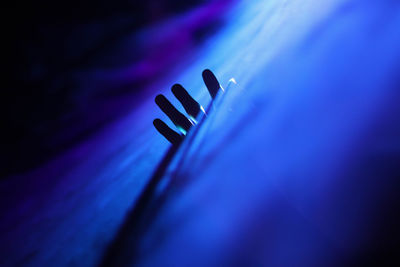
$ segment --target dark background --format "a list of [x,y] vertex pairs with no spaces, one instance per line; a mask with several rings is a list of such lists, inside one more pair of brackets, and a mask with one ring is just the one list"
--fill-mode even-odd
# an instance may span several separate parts
[[[81,85],[86,82],[76,73],[96,69],[113,69],[144,60],[148,55],[146,48],[153,40],[141,41],[140,45],[134,40],[129,42],[132,51],[131,58],[119,57],[113,53],[110,57],[105,56],[109,51],[116,48],[121,40],[148,26],[184,12],[192,8],[210,1],[201,0],[183,1],[178,0],[170,1],[163,0],[141,1],[132,0],[100,1],[52,1],[42,0],[25,3],[19,2],[5,9],[5,30],[3,41],[6,45],[5,53],[6,81],[1,102],[3,118],[3,142],[1,155],[2,169],[1,177],[21,173],[34,167],[86,137],[105,123],[122,115],[133,106],[139,95],[152,76],[139,75],[122,85],[97,88]],[[122,97],[127,104],[114,107],[113,101]],[[202,28],[195,34],[201,35]],[[162,75],[162,72],[152,74]]]

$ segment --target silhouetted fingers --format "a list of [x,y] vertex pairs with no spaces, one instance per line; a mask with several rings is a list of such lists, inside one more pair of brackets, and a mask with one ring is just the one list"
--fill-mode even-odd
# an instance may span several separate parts
[[190,116],[194,119],[196,119],[201,110],[201,107],[199,103],[191,97],[189,93],[179,84],[176,84],[172,86],[171,90],[174,95],[180,102],[189,116]]
[[156,103],[160,108],[171,120],[176,126],[179,130],[180,130],[185,134],[188,132],[192,125],[192,123],[180,112],[170,103],[166,97],[160,94],[156,96],[155,101]]
[[162,134],[168,141],[174,145],[178,145],[183,139],[183,137],[173,130],[166,124],[161,120],[159,119],[155,119],[153,122],[153,124],[160,134]]
[[203,71],[202,76],[208,90],[213,100],[215,98],[219,91],[220,87],[220,85],[217,79],[213,73],[208,69],[207,69]]

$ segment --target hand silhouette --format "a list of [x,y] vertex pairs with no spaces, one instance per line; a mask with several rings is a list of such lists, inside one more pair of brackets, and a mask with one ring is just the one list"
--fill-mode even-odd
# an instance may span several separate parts
[[[160,94],[156,96],[155,101],[160,108],[169,118],[175,125],[179,132],[179,133],[173,130],[164,122],[158,118],[153,121],[155,127],[168,141],[174,145],[179,145],[183,140],[192,126],[196,125],[198,118],[206,113],[204,109],[195,99],[194,100],[181,84],[174,84],[171,89],[172,92],[182,105],[188,116],[187,117],[175,108],[164,95]],[[215,76],[210,70],[206,69],[202,73],[203,80],[213,101],[217,95],[221,87]]]

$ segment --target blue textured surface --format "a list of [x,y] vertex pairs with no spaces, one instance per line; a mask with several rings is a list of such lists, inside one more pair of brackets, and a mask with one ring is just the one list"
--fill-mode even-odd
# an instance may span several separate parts
[[155,82],[144,102],[129,115],[114,123],[88,141],[33,172],[2,183],[2,192],[23,183],[29,184],[7,200],[11,205],[1,223],[3,263],[41,266],[90,265],[97,263],[143,187],[169,145],[152,127],[152,120],[160,114],[152,100],[160,87],[171,100],[173,95],[166,90],[176,82],[182,83],[204,107],[210,99],[202,85],[201,71],[206,68],[213,70],[223,85],[233,76],[239,84],[228,91],[222,104],[209,118],[203,137],[206,141],[193,152],[172,176],[176,189],[142,240],[138,262],[146,266],[215,266],[244,264],[252,266],[324,266],[344,263],[393,252],[396,233],[382,229],[394,223],[392,216],[397,211],[400,143],[399,67],[400,51],[400,4],[396,1],[314,1],[240,1],[233,9],[224,14],[227,23],[217,34],[209,38],[201,48],[193,49],[192,57],[177,64],[176,71],[164,80]]

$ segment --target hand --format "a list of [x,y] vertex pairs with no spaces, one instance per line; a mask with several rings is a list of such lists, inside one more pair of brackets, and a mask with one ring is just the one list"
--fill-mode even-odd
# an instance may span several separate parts
[[[174,107],[164,95],[160,94],[156,96],[155,101],[160,108],[176,126],[180,133],[173,130],[165,123],[160,119],[154,119],[153,123],[156,129],[170,142],[174,145],[179,145],[183,140],[192,126],[196,125],[198,118],[205,114],[204,108],[194,99],[190,95],[180,84],[174,84],[171,89],[172,92],[182,105],[189,117],[188,118]],[[204,82],[213,101],[217,95],[221,87],[215,76],[210,70],[207,69],[203,71],[202,75]]]

